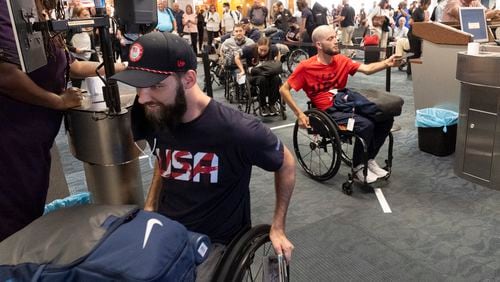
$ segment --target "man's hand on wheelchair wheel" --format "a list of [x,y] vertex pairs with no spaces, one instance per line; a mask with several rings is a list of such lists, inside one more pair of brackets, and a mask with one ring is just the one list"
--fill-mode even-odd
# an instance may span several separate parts
[[292,252],[294,248],[293,244],[288,240],[285,234],[283,229],[277,228],[273,226],[272,225],[271,228],[269,236],[275,251],[276,255],[278,255],[283,254],[288,264],[291,260]]
[[305,129],[306,128],[310,128],[309,117],[302,112],[297,116],[298,122],[300,127]]

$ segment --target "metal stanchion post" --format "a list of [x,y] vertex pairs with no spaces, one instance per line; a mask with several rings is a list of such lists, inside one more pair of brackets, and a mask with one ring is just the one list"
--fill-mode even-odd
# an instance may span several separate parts
[[202,59],[205,77],[205,88],[206,92],[209,97],[213,97],[212,81],[211,76],[210,68],[209,55],[210,46],[206,45],[205,44],[202,54]]

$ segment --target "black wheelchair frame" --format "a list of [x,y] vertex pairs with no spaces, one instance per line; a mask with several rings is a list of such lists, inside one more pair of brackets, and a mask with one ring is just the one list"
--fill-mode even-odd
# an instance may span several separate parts
[[314,45],[311,43],[298,42],[286,40],[278,43],[286,45],[290,49],[288,53],[283,56],[282,61],[285,62],[289,73],[291,74],[300,62],[309,58],[309,53],[304,48],[310,48]]
[[[228,282],[251,281],[262,281],[263,272],[264,256],[274,255],[274,250],[269,237],[270,225],[257,225],[253,227],[242,230],[228,246],[217,266],[212,281],[215,282],[223,281]],[[289,269],[287,265],[287,279],[289,276]]]
[[[354,139],[361,143],[363,147],[363,164],[364,162],[363,174],[364,178],[361,182],[361,188],[366,191],[373,191],[373,187],[367,183],[366,179],[368,167],[367,163],[368,161],[367,144],[362,138],[352,131],[350,131],[343,125],[338,125],[333,118],[323,111],[311,107],[311,102],[308,102],[308,109],[303,113],[309,117],[310,128],[305,129],[301,129],[296,120],[293,133],[293,144],[295,153],[299,163],[306,173],[312,178],[319,181],[326,181],[336,175],[340,167],[342,161],[352,169],[348,176],[348,180],[342,184],[342,192],[348,195],[352,195],[352,186],[355,181],[354,175],[357,172],[353,166],[352,159],[342,147],[352,145]],[[389,131],[388,157],[385,161],[386,165],[384,168],[388,171],[387,179],[391,176],[393,155],[392,154],[394,141],[392,133]]]
[[[251,85],[249,81],[249,75],[246,69],[245,70],[247,77],[244,84],[238,84],[234,76],[234,71],[238,71],[238,69],[232,68],[224,68],[224,96],[227,101],[231,103],[236,103],[239,110],[249,114],[258,115],[263,117],[262,110],[259,100],[259,92],[260,90],[258,86]],[[282,96],[278,94],[277,104],[279,112],[279,116],[285,121],[287,117],[286,110],[286,106],[281,97]]]

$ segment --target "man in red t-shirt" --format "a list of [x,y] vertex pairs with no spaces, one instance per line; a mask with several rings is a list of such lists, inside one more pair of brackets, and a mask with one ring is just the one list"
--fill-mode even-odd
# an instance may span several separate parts
[[[337,111],[334,107],[334,96],[331,90],[336,89],[345,89],[349,75],[354,75],[357,71],[368,75],[396,65],[394,56],[382,61],[366,65],[355,62],[339,53],[335,31],[332,27],[324,25],[316,28],[312,35],[313,42],[318,51],[317,55],[301,62],[280,89],[282,97],[296,115],[301,127],[309,127],[309,119],[296,104],[291,95],[290,89],[297,91],[303,89],[315,107],[328,113],[339,124],[346,124],[348,119],[354,117],[354,132],[364,139],[368,147],[368,166],[367,183],[375,182],[378,178],[385,177],[388,173],[377,164],[374,159],[389,133],[393,123],[392,119],[380,122],[376,122],[361,115]],[[362,156],[364,147],[356,141],[353,157],[353,163],[357,171],[356,175],[359,179],[363,179],[362,171],[363,165]]]

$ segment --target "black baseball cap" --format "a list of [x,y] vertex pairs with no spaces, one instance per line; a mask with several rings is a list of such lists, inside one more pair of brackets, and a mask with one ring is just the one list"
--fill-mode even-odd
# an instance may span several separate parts
[[127,69],[110,77],[110,79],[117,80],[129,85],[140,88],[146,88],[157,84],[172,74],[178,72],[185,72],[189,70],[196,70],[197,66],[197,60],[193,50],[186,40],[177,35],[166,32],[152,32],[138,38],[130,47],[129,52],[129,64]]

